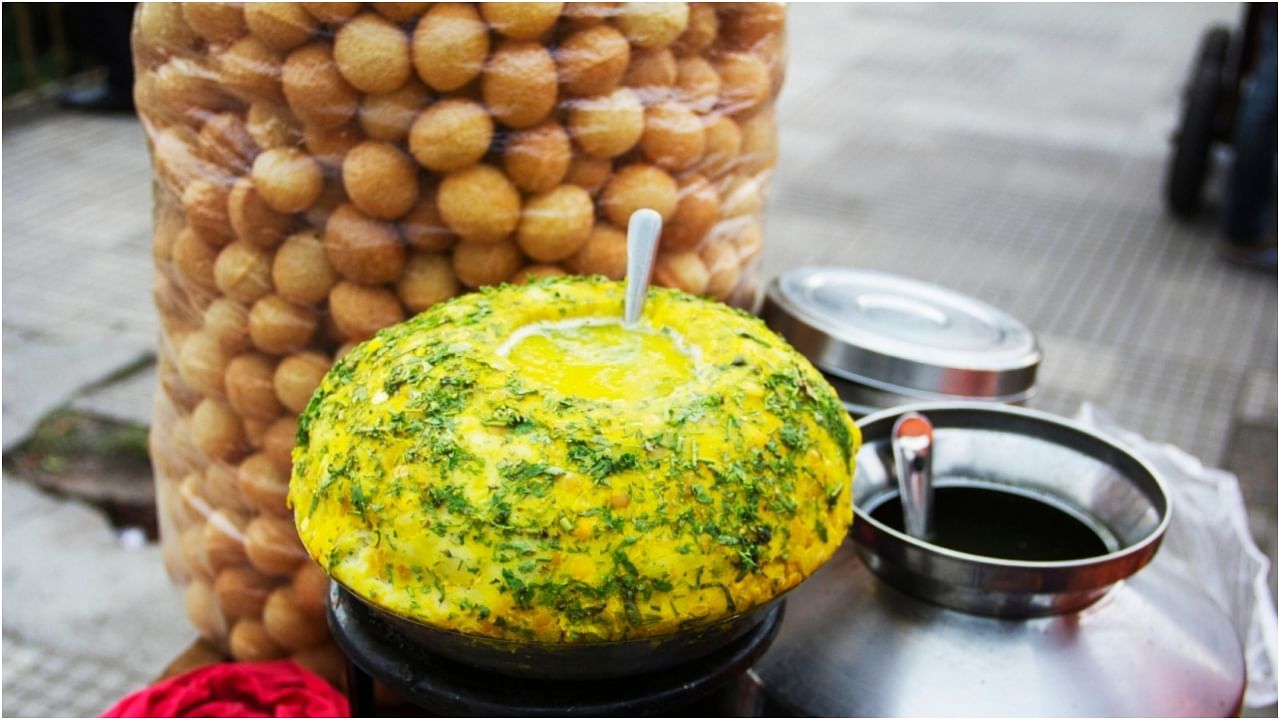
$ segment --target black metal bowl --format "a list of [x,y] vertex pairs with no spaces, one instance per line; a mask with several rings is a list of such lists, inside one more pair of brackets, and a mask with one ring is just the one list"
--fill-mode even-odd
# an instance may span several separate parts
[[338,601],[337,587],[345,589],[346,595],[365,605],[372,614],[399,634],[405,642],[459,663],[509,676],[555,680],[583,680],[622,677],[664,670],[708,655],[727,646],[758,625],[782,600],[785,593],[746,611],[672,634],[620,641],[564,643],[551,643],[490,638],[435,627],[391,612],[371,602],[333,580],[330,602]]

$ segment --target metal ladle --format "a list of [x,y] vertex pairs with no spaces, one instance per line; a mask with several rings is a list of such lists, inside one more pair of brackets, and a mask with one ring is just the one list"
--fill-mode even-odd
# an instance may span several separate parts
[[624,326],[634,326],[641,316],[646,298],[663,221],[661,215],[654,210],[645,208],[635,211],[630,217],[628,225],[627,242],[627,262],[624,319]]
[[923,540],[928,540],[932,530],[933,499],[932,464],[933,425],[924,415],[912,412],[902,415],[894,424],[891,436],[891,442],[895,459],[894,463],[897,479],[905,529],[908,535]]

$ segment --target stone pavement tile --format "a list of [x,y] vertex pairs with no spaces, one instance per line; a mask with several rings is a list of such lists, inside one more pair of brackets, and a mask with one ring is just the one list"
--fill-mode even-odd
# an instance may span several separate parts
[[185,617],[181,597],[166,576],[160,547],[153,545],[125,550],[100,512],[76,501],[61,500],[46,495],[20,480],[7,476],[2,479],[4,516],[3,631],[7,642],[9,637],[72,657],[109,658],[124,671],[151,678],[190,643],[194,633]]
[[123,335],[112,337],[106,335],[69,340],[62,340],[15,330],[6,324],[3,334],[4,355],[3,372],[3,447],[6,452],[24,440],[42,417],[69,401],[76,392],[148,357],[153,351],[151,345]]
[[0,710],[5,717],[96,717],[123,696],[148,684],[155,676],[130,669],[120,663],[120,658],[110,658],[67,652],[5,635],[3,639],[4,669],[3,678],[3,706]]
[[151,196],[150,164],[140,123],[130,116],[110,117],[57,111],[44,118],[4,129],[4,206],[3,227],[5,258],[3,273],[4,326],[77,341],[117,337],[148,345],[153,344],[157,326],[150,296],[152,265],[150,252]]
[[1277,396],[1279,392],[1277,376],[1273,365],[1272,369],[1251,370],[1246,376],[1244,385],[1240,392],[1239,405],[1236,416],[1239,421],[1253,424],[1274,423],[1277,417]]
[[157,384],[157,372],[155,364],[151,364],[119,380],[90,390],[76,397],[70,404],[71,409],[110,419],[146,426],[151,424],[153,409],[153,399]]

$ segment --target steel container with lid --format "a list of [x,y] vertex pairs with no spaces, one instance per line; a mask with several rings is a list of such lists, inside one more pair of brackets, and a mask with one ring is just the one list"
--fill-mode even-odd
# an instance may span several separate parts
[[[1239,713],[1246,684],[1242,647],[1226,614],[1193,580],[1159,558],[1157,551],[1175,508],[1153,469],[1123,446],[1074,423],[1043,413],[1005,405],[974,403],[915,403],[860,419],[863,438],[853,484],[854,524],[844,546],[822,569],[788,596],[788,613],[773,647],[753,669],[779,714],[817,716],[1227,716]],[[921,538],[905,532],[893,435],[896,422],[916,412],[931,423],[932,531]],[[1020,538],[1004,531],[1020,525]]]
[[929,400],[975,400],[1020,404],[1033,394],[1041,354],[1034,334],[1024,324],[990,305],[945,288],[901,276],[861,269],[807,266],[784,273],[769,283],[761,315],[768,324],[814,363],[838,391],[847,409],[857,416],[908,403]]

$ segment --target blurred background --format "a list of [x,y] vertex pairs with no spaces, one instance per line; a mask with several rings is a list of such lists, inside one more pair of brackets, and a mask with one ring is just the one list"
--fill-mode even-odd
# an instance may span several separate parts
[[[1277,335],[1274,213],[1261,243],[1271,246],[1271,262],[1230,252],[1221,229],[1232,150],[1221,143],[1211,152],[1200,209],[1175,220],[1163,197],[1171,140],[1202,36],[1212,25],[1240,29],[1240,4],[796,5],[789,10],[790,60],[779,109],[781,154],[768,199],[764,276],[812,263],[858,266],[917,277],[978,297],[1010,312],[1038,333],[1044,352],[1039,393],[1029,406],[1071,416],[1088,400],[1124,426],[1240,476],[1255,538],[1274,563],[1276,544]],[[151,298],[151,171],[142,130],[118,90],[129,71],[106,36],[121,33],[129,8],[4,4],[3,365],[4,715],[97,714],[118,696],[152,679],[194,639],[178,594],[167,582],[154,536],[154,502],[144,443],[153,388],[156,321]],[[1274,101],[1269,179],[1274,181]]]

